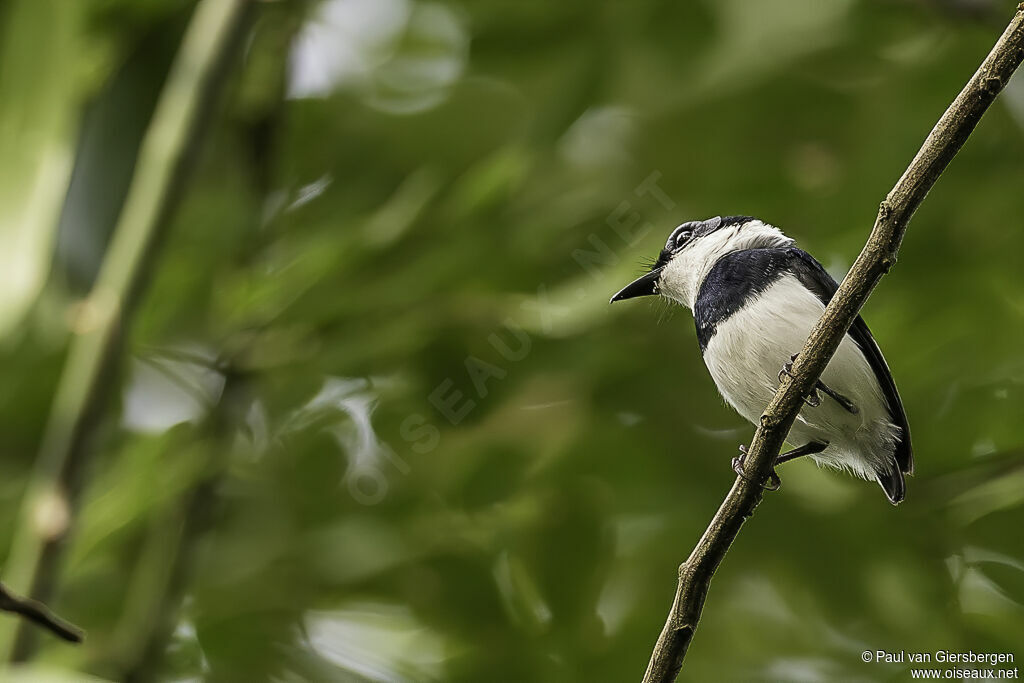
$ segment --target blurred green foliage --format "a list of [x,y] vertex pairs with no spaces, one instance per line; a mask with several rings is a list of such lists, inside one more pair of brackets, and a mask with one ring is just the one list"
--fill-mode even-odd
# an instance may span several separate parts
[[[995,41],[1015,3],[740,0],[539,3],[494,0],[262,2],[151,272],[89,447],[88,478],[66,547],[54,607],[90,632],[80,649],[46,638],[26,677],[242,681],[618,681],[639,679],[669,606],[678,567],[733,481],[729,460],[752,429],[723,405],[700,359],[689,313],[657,304],[606,305],[680,221],[722,214],[753,214],[780,226],[840,276],[860,249],[881,200],[940,114]],[[1014,652],[1024,641],[1024,435],[1024,285],[1018,255],[1024,251],[1024,76],[1014,79],[914,218],[894,269],[864,309],[900,387],[914,433],[917,467],[905,504],[893,509],[875,486],[795,461],[740,536],[717,576],[683,674],[685,680],[906,680],[906,666],[862,663],[862,650]],[[0,5],[1,264],[25,272],[0,311],[0,501],[5,549],[37,453],[75,319],[104,254],[151,111],[194,5],[187,1],[84,0],[72,3],[14,0]],[[63,173],[43,167],[63,155],[75,164]],[[31,207],[13,204],[42,182]]]

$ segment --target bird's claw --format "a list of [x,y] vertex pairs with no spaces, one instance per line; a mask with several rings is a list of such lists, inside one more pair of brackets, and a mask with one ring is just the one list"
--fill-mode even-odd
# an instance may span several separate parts
[[740,455],[733,458],[731,463],[733,471],[739,476],[744,477],[743,468],[747,453],[746,446],[741,444],[739,448]]
[[[732,466],[733,470],[737,475],[745,480],[751,481],[746,475],[743,468],[747,454],[747,450],[745,445],[740,445],[739,450],[740,454],[732,459]],[[781,486],[781,480],[773,466],[768,481],[760,484],[763,489],[770,491],[777,491]]]
[[778,379],[780,383],[783,381],[785,376],[790,376],[788,377],[793,378],[792,369],[793,363],[790,361],[784,364],[778,375]]
[[[780,384],[783,380],[784,376],[795,377],[792,373],[793,363],[799,354],[792,354],[790,361],[785,363],[779,373],[778,378]],[[811,407],[816,408],[821,405],[821,399],[815,387],[803,400],[805,404]],[[819,380],[819,385],[821,384]]]

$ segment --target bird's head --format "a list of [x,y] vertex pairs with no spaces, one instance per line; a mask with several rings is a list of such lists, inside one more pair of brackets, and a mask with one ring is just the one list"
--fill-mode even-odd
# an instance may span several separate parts
[[694,300],[705,277],[717,261],[728,253],[750,249],[785,247],[794,243],[778,229],[750,216],[719,216],[702,221],[692,221],[681,224],[673,230],[650,271],[629,284],[611,298],[611,302],[642,296],[659,294],[692,309]]

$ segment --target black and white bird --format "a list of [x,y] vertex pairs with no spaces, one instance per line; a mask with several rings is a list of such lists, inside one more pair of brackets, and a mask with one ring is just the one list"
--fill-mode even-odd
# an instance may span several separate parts
[[[755,425],[777,390],[782,373],[791,370],[791,363],[839,286],[816,259],[799,248],[777,228],[750,216],[733,216],[683,223],[672,232],[652,269],[613,296],[611,302],[647,295],[661,295],[693,310],[699,345],[706,365],[726,403]],[[889,368],[865,322],[858,316],[800,411],[787,440],[797,448],[779,456],[776,464],[807,454],[821,465],[848,471],[864,479],[877,481],[893,505],[899,503],[905,496],[904,474],[913,473],[913,459],[907,418]],[[739,472],[743,459],[736,458],[733,466]]]

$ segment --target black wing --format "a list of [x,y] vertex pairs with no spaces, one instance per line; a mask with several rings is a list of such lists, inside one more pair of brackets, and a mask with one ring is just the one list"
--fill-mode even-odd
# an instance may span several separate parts
[[[913,473],[913,459],[909,427],[903,406],[889,368],[879,348],[862,317],[858,315],[848,333],[867,359],[881,387],[893,422],[901,431],[901,436],[896,445],[895,457],[902,473]],[[827,306],[838,288],[838,284],[813,256],[798,248],[793,247],[782,250],[786,253],[791,272]]]

